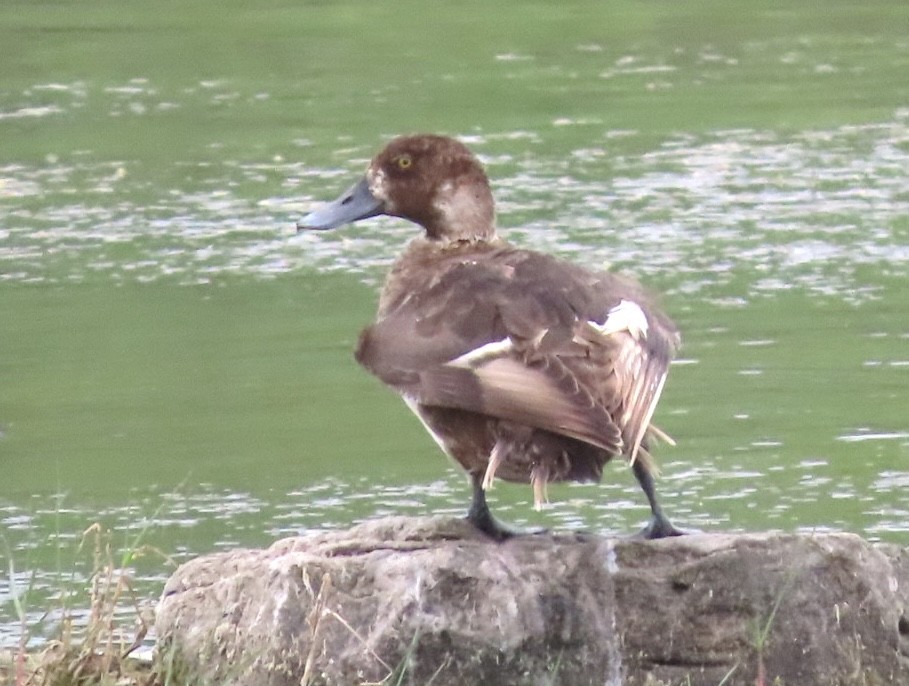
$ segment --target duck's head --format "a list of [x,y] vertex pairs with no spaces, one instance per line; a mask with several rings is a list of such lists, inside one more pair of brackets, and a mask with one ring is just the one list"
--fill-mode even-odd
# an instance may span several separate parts
[[337,199],[313,211],[297,223],[297,230],[326,230],[381,214],[404,218],[422,226],[428,238],[435,240],[488,240],[495,236],[494,204],[486,175],[481,164],[465,145],[452,138],[434,135],[415,135],[394,139],[372,160],[363,178]]

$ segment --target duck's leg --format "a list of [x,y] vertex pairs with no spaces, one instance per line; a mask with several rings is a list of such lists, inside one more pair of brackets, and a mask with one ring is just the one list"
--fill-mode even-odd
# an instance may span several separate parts
[[472,488],[472,501],[466,518],[471,524],[491,538],[498,541],[503,541],[515,534],[511,531],[492,516],[486,500],[483,475],[478,472],[470,472]]
[[466,519],[484,534],[497,541],[503,541],[519,535],[542,533],[546,530],[537,530],[527,531],[504,524],[494,517],[489,510],[483,486],[484,474],[480,472],[470,472],[473,493],[472,500]]
[[656,499],[653,475],[646,468],[641,460],[636,460],[633,466],[634,473],[640,485],[648,500],[652,514],[650,522],[635,537],[650,539],[684,535],[683,531],[676,528],[665,515]]

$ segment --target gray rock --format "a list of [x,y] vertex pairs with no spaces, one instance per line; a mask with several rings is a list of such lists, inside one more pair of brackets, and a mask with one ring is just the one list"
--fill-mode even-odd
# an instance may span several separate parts
[[265,550],[241,550],[204,556],[179,567],[167,584],[157,612],[158,656],[190,682],[258,686],[386,684],[445,685],[684,685],[783,684],[787,686],[909,684],[909,549],[871,544],[852,534],[704,534],[651,542],[568,535],[534,535],[494,544],[459,519],[398,517],[367,522],[345,531],[322,532],[280,541]]

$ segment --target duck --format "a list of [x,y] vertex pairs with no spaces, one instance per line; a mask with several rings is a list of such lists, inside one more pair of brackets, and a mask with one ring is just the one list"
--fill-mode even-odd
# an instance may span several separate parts
[[547,503],[549,483],[600,481],[605,463],[616,457],[625,458],[649,503],[650,519],[637,536],[651,540],[682,534],[665,515],[654,492],[658,468],[650,450],[655,441],[675,442],[651,422],[680,340],[678,328],[635,279],[608,271],[597,271],[551,255],[512,245],[498,235],[492,190],[483,165],[465,144],[449,136],[418,134],[394,138],[371,160],[365,174],[335,200],[317,207],[297,222],[297,231],[325,231],[380,215],[402,218],[421,228],[392,266],[380,294],[375,321],[361,332],[355,351],[356,362],[399,394],[441,449],[468,474],[473,492],[466,519],[488,537],[500,542],[522,533],[492,515],[485,495],[497,480],[530,484],[536,509]]

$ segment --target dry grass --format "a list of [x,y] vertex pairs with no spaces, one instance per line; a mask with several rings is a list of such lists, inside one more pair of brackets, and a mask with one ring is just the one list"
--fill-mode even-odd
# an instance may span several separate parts
[[[148,663],[129,658],[131,654],[141,645],[153,622],[152,602],[138,598],[134,592],[129,567],[134,560],[150,553],[161,555],[159,551],[140,544],[145,531],[141,531],[126,552],[116,560],[111,545],[111,532],[96,523],[83,532],[77,553],[90,556],[91,571],[88,586],[74,592],[60,588],[60,625],[57,636],[38,651],[30,652],[27,648],[32,631],[22,599],[27,593],[27,589],[13,589],[12,604],[21,624],[19,647],[0,654],[0,686],[75,686],[86,684],[105,686],[151,686],[165,683]],[[88,608],[88,616],[77,623],[74,608]],[[10,578],[15,579],[12,557],[9,553]],[[132,609],[124,618],[123,607]],[[36,624],[42,623],[48,612]]]

